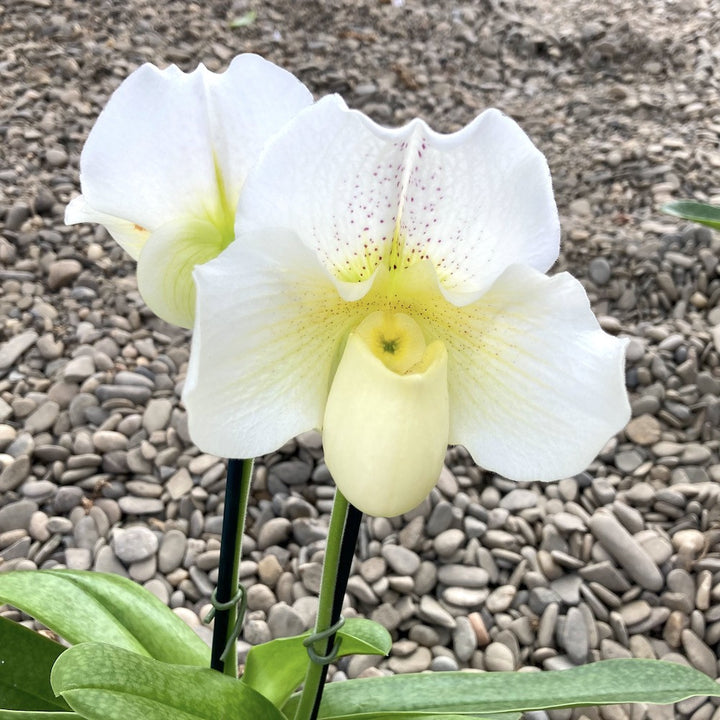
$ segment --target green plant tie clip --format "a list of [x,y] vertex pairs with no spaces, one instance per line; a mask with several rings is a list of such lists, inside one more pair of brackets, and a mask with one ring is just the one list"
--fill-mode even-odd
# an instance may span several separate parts
[[229,611],[233,606],[237,606],[237,615],[235,623],[232,630],[229,634],[227,642],[220,658],[224,662],[233,646],[239,636],[244,620],[245,613],[247,609],[247,594],[244,586],[240,584],[234,596],[226,602],[218,602],[216,595],[217,589],[213,590],[211,597],[211,601],[212,607],[203,620],[205,624],[210,623],[218,611]]
[[303,640],[303,645],[306,647],[308,655],[311,661],[320,665],[330,665],[338,656],[340,648],[342,642],[342,638],[337,638],[333,643],[331,650],[325,655],[321,655],[317,653],[314,647],[315,643],[329,638],[333,636],[341,629],[345,622],[345,618],[341,615],[338,621],[326,629],[322,631],[312,634]]

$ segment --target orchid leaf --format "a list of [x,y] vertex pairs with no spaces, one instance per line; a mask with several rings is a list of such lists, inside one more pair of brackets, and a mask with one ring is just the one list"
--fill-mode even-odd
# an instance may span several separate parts
[[663,205],[662,212],[705,225],[716,230],[720,230],[720,207],[694,201],[677,201]]
[[49,711],[54,713],[70,708],[63,700],[56,697],[50,685],[49,677],[53,665],[58,656],[64,651],[64,647],[19,624],[0,616],[0,703],[3,707],[0,713],[7,711]]
[[211,669],[181,665],[171,665],[102,643],[86,643],[69,649],[56,662],[51,675],[52,688],[65,699],[74,710],[88,720],[126,720],[131,717],[146,720],[215,720],[232,717],[236,720],[285,720],[284,716],[264,697],[245,684]]
[[116,575],[85,571],[59,570],[16,571],[0,574],[0,603],[8,603],[31,615],[72,644],[95,641],[100,641],[166,662],[207,666],[209,662],[209,650],[203,641],[176,615],[156,597],[136,583]]
[[253,9],[234,19],[230,23],[230,28],[234,29],[237,28],[249,26],[253,24],[257,18],[257,12]]
[[[297,636],[278,639],[252,647],[248,653],[242,681],[266,697],[277,707],[282,707],[295,689],[302,683],[309,660],[306,647],[302,643],[311,633],[307,633]],[[392,643],[391,637],[386,629],[374,621],[358,618],[349,618],[337,633],[337,637],[340,641],[339,656],[354,654],[385,655],[389,653]]]
[[[490,672],[486,673],[452,672],[429,674],[412,674],[354,680],[329,684],[325,689],[318,718],[323,720],[392,718],[395,713],[435,716],[439,714],[477,715],[568,707],[636,702],[653,703],[674,703],[693,696],[720,696],[720,685],[703,673],[683,665],[655,660],[633,659],[618,659],[598,662],[562,671],[548,671],[533,673]],[[294,696],[283,710],[290,716],[297,700]]]
[[59,712],[45,711],[17,710],[7,710],[0,708],[0,720],[82,720],[82,716],[72,712],[57,711]]

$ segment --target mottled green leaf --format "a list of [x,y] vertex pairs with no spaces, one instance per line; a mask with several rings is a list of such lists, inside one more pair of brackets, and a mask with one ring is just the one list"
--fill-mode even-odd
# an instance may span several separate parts
[[131,718],[146,720],[218,720],[222,718],[237,720],[287,720],[268,700],[245,684],[216,671],[193,666],[168,664],[108,645],[97,643],[85,643],[68,649],[56,662],[51,675],[52,688],[64,697],[70,706],[87,720],[127,720]]
[[72,644],[94,641],[100,641],[167,662],[205,666],[209,665],[209,650],[203,641],[174,613],[156,597],[136,583],[116,575],[92,572],[65,570],[45,570],[41,571],[15,571],[0,574],[0,602],[8,603],[31,615]]
[[[693,696],[720,696],[720,685],[699,671],[675,663],[638,659],[619,659],[599,662],[562,671],[529,672],[454,672],[400,675],[376,678],[360,679],[328,684],[325,689],[319,715],[320,720],[389,717],[394,713],[478,715],[567,707],[637,702],[650,703],[674,703]],[[283,710],[290,716],[298,697],[293,697]]]

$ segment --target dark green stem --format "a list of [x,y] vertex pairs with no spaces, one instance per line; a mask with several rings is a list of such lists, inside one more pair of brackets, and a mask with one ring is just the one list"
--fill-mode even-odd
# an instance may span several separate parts
[[[319,633],[328,629],[339,619],[342,602],[346,587],[350,564],[357,537],[357,528],[360,522],[355,523],[355,517],[361,514],[349,504],[340,491],[336,490],[335,498],[328,533],[324,559],[315,632]],[[311,720],[316,717],[328,666],[309,661],[301,696],[295,715],[295,720]],[[325,641],[322,649],[316,648],[317,654],[326,655],[332,650],[335,639],[332,635]],[[353,528],[348,528],[349,514],[353,519],[350,524]],[[351,545],[349,562],[347,558],[349,545]]]

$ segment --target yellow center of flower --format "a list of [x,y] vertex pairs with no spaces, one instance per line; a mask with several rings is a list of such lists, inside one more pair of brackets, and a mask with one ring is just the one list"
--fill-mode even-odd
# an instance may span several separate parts
[[416,372],[415,367],[422,361],[426,348],[426,342],[422,331],[418,324],[409,316],[403,313],[394,313],[387,311],[376,311],[367,316],[360,324],[355,331],[364,341],[373,354],[389,369],[394,372],[402,375]]

